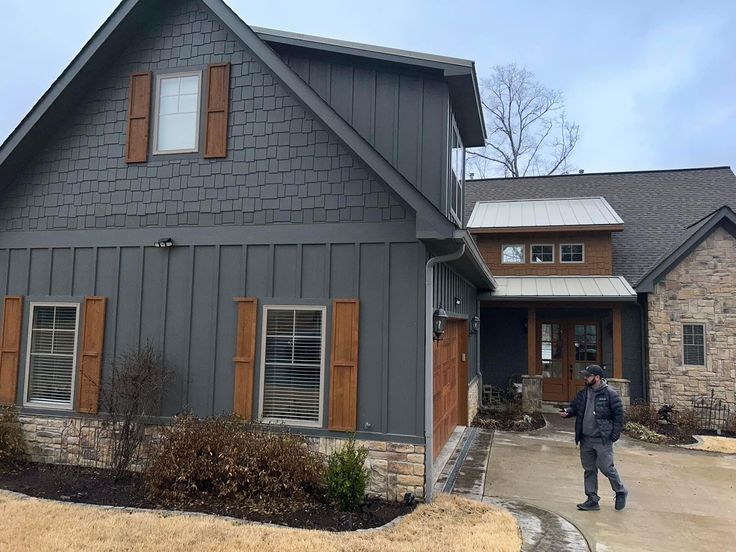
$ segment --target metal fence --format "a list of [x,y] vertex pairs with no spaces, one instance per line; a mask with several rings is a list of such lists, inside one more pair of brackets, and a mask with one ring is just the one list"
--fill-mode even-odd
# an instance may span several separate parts
[[702,429],[716,431],[718,435],[724,429],[729,418],[730,412],[729,404],[720,399],[714,397],[714,393],[712,390],[710,397],[704,396],[696,397],[692,402],[693,410]]

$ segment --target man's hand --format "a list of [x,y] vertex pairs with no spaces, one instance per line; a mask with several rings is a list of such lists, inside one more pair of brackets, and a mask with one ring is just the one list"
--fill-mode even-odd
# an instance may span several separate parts
[[564,407],[562,410],[561,408],[559,413],[561,417],[566,418],[568,417],[568,413],[566,408],[565,410]]

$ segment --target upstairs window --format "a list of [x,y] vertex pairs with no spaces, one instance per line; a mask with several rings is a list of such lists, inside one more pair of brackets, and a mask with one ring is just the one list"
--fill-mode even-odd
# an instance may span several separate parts
[[525,262],[525,245],[502,245],[502,263],[507,264],[520,264]]
[[563,263],[582,263],[584,259],[584,248],[583,244],[562,244],[560,247],[560,261]]
[[78,306],[69,304],[46,304],[32,303],[30,307],[30,322],[28,338],[25,405],[71,409],[76,363]]
[[449,194],[450,212],[457,220],[458,224],[462,224],[463,212],[463,203],[464,199],[463,194],[465,162],[465,153],[463,144],[456,124],[453,117],[451,126],[450,141],[451,146],[450,155]]
[[554,263],[554,246],[550,244],[551,245],[531,245],[531,263]]
[[154,128],[154,153],[158,154],[167,153],[185,153],[198,151],[201,86],[201,72],[189,72],[184,73],[161,75],[157,78],[156,106]]
[[683,363],[686,365],[701,366],[705,366],[705,355],[704,328],[704,324],[683,324]]

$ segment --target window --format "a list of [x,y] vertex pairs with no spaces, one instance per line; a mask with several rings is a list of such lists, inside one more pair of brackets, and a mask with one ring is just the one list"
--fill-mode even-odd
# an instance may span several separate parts
[[157,79],[156,110],[154,133],[154,153],[173,153],[196,152],[198,148],[201,79],[201,72],[191,72],[168,75],[160,75]]
[[683,360],[685,365],[705,366],[704,324],[683,324]]
[[560,247],[560,261],[563,263],[582,263],[584,260],[584,244],[562,244]]
[[531,245],[531,263],[554,263],[554,245]]
[[465,153],[464,148],[454,117],[452,120],[450,138],[451,148],[450,152],[449,191],[450,212],[456,217],[458,223],[462,225],[463,209],[463,195],[465,160]]
[[507,264],[516,264],[525,262],[525,245],[502,245],[502,263]]
[[31,303],[28,338],[25,404],[30,405],[71,409],[76,367],[78,304],[51,304]]
[[265,306],[265,331],[263,336],[261,406],[261,417],[266,420],[281,421],[297,425],[322,426],[322,410],[325,320],[325,307],[299,307]]

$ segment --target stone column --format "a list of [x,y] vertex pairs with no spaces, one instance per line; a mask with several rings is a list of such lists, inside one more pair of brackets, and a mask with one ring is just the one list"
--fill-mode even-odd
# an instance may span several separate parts
[[616,391],[619,395],[623,403],[624,409],[628,409],[631,403],[630,392],[630,381],[626,379],[611,378],[606,380],[609,386]]
[[542,391],[543,375],[522,375],[522,408],[525,413],[541,412],[542,404]]

